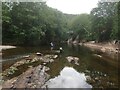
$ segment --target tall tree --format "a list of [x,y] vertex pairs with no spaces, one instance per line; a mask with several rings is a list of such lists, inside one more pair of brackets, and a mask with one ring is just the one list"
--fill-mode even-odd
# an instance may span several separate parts
[[97,38],[98,41],[102,41],[109,40],[111,37],[110,38],[113,27],[113,20],[116,13],[116,7],[117,3],[115,2],[99,2],[98,5],[99,6],[95,8],[91,11],[92,19],[92,25],[93,35],[95,35],[94,39],[95,38]]
[[79,40],[86,39],[89,37],[91,32],[90,31],[91,27],[90,23],[91,25],[90,16],[87,14],[83,14],[76,16],[70,23],[69,25],[71,31],[72,30],[74,34],[73,37],[74,38],[76,38],[77,34],[79,36]]

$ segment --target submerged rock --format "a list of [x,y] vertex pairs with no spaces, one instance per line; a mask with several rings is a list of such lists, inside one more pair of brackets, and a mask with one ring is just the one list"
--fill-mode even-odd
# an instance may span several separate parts
[[42,53],[38,52],[37,51],[36,55],[40,56],[44,55]]
[[90,73],[90,71],[89,70],[85,70],[86,73]]
[[55,60],[58,56],[59,55],[54,55],[53,57]]
[[71,62],[74,61],[76,65],[79,65],[78,60],[79,62],[79,58],[77,57],[69,56],[65,58],[69,61],[67,62]]
[[55,59],[59,56],[57,55],[45,55],[42,59],[42,61],[47,63],[50,62],[50,63],[55,61],[53,60]]
[[24,64],[26,61],[27,60],[22,60],[17,62],[12,66],[17,67]]
[[46,58],[55,59],[59,56],[57,55],[45,55],[44,57]]
[[32,61],[32,63],[38,61],[39,59],[35,57],[36,58],[32,59],[31,63]]
[[101,58],[102,56],[97,54],[93,54],[93,55],[98,57]]
[[48,63],[43,63],[43,65],[46,65]]
[[49,62],[54,62],[54,59],[50,59]]
[[29,58],[31,56],[29,55],[25,55],[27,56],[23,56],[23,58]]
[[10,68],[3,72],[4,73],[2,74],[6,76],[11,75],[15,73],[15,71],[19,70],[15,67],[11,66]]
[[28,60],[32,60],[32,57],[29,55],[25,55],[27,56],[23,56],[23,59]]
[[91,80],[91,77],[89,76],[85,76],[88,82],[89,81]]
[[54,59],[47,58],[43,58],[43,60],[42,61],[46,63],[50,63],[49,62],[51,63],[54,62]]

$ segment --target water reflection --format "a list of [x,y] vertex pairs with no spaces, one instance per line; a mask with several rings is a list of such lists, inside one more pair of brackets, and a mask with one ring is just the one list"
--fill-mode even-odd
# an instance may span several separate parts
[[86,82],[86,78],[84,73],[78,73],[74,68],[70,67],[64,67],[62,71],[61,70],[60,75],[54,78],[49,80],[46,84],[47,87],[50,88],[91,88],[93,87]]

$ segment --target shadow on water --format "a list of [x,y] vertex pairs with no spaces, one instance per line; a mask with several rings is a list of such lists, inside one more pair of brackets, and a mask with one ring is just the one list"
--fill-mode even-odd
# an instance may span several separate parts
[[[61,75],[62,70],[64,70],[64,67],[72,67],[79,72],[86,73],[84,74],[90,77],[89,84],[93,86],[94,87],[118,87],[118,60],[116,58],[112,58],[107,55],[104,53],[97,51],[93,51],[83,46],[76,45],[72,45],[62,44],[63,45],[57,46],[55,47],[53,51],[56,50],[58,50],[60,46],[62,46],[63,50],[64,50],[62,54],[60,54],[58,58],[54,61],[54,63],[47,64],[48,67],[50,67],[50,71],[46,72],[49,74],[50,74],[50,78],[55,78],[57,75],[59,78],[59,74]],[[9,67],[11,65],[18,60],[20,60],[20,57],[25,55],[32,54],[38,52],[40,52],[44,54],[53,54],[53,53],[50,49],[50,47],[18,47],[13,49],[3,50],[3,66],[1,66],[5,69]],[[66,58],[66,57],[71,56],[78,57],[79,59],[79,66],[78,66],[73,63],[69,63]],[[100,55],[101,55],[101,57],[95,56],[95,54]]]

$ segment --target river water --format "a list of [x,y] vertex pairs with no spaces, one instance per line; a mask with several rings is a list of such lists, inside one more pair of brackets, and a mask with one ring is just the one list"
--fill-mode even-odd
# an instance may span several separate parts
[[[50,74],[50,78],[53,80],[57,77],[61,77],[61,72],[67,67],[72,68],[75,70],[75,74],[77,72],[81,74],[82,73],[84,73],[86,77],[86,79],[88,79],[87,83],[93,87],[99,87],[103,88],[106,87],[110,88],[115,88],[119,87],[118,78],[119,74],[118,76],[118,54],[108,53],[103,53],[99,51],[92,50],[86,47],[77,45],[72,45],[62,44],[55,47],[54,50],[58,50],[58,49],[61,45],[63,49],[64,50],[62,54],[60,54],[59,58],[56,59],[53,63],[49,64],[46,65],[49,67],[50,67],[50,71],[48,71],[48,74]],[[22,56],[28,55],[31,54],[38,52],[40,52],[44,54],[51,54],[53,53],[56,54],[52,51],[51,51],[50,47],[46,46],[41,46],[39,47],[19,47],[11,49],[3,50],[2,51],[3,55],[2,56],[3,60],[2,63],[2,67],[3,71],[8,68],[14,63],[22,58]],[[75,65],[74,63],[69,63],[66,58],[66,57],[71,56],[78,57],[79,59],[79,65]],[[70,74],[74,76],[76,75]],[[78,77],[80,77],[79,75]]]

